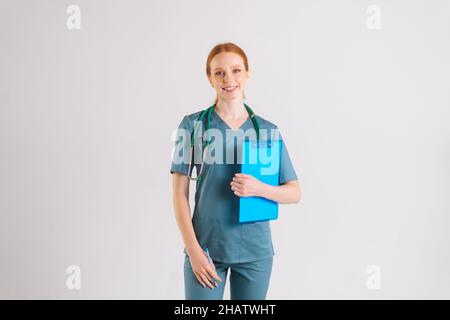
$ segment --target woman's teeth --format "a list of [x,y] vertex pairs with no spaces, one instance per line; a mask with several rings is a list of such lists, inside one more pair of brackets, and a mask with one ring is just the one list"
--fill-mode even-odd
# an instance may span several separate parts
[[229,87],[223,88],[221,89],[229,93],[234,91],[238,86],[233,86],[235,87]]

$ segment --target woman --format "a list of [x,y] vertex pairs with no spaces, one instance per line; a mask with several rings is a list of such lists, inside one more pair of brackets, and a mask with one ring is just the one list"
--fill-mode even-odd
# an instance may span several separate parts
[[[250,175],[240,174],[237,160],[209,163],[205,160],[202,170],[199,161],[195,161],[190,172],[189,159],[181,164],[173,161],[170,171],[173,175],[173,202],[177,223],[183,237],[185,258],[184,263],[185,293],[186,299],[222,299],[228,270],[230,270],[230,292],[232,300],[255,299],[265,299],[269,284],[274,253],[271,237],[269,221],[264,221],[242,224],[237,221],[239,197],[259,196],[281,203],[297,203],[300,199],[301,194],[296,174],[281,136],[278,137],[282,142],[281,162],[279,170],[279,186],[268,185]],[[255,130],[251,113],[244,103],[244,89],[249,78],[248,60],[243,50],[233,43],[226,43],[215,46],[209,54],[206,65],[207,78],[217,93],[216,101],[210,109],[210,129],[223,134],[225,146],[222,155],[231,153],[236,156],[239,146],[227,134]],[[192,221],[189,203],[189,181],[188,174],[192,173],[194,165],[201,179],[196,182],[195,205]],[[178,126],[191,134],[203,110],[185,116]],[[261,130],[277,129],[277,126],[259,116],[255,116]],[[191,141],[186,136],[177,140],[177,145],[189,150]],[[207,120],[206,115],[200,123],[203,127]]]

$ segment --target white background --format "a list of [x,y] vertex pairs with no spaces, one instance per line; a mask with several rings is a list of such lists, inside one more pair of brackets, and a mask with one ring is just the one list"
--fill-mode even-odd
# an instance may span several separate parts
[[[359,299],[420,298],[450,298],[449,201],[450,125],[450,1],[114,1],[0,1],[0,299],[82,299],[184,299],[182,239],[173,215],[170,167],[172,145],[171,136],[184,115],[205,109],[216,98],[204,72],[207,55],[216,43],[231,41],[242,47],[248,55],[252,75],[246,91],[247,103],[260,115],[280,126],[304,194],[300,204],[280,206],[280,219],[271,223],[276,255],[267,299],[355,298]],[[73,3],[81,8],[81,30],[68,30],[66,8]],[[81,267],[81,290],[68,290],[66,268],[72,264]],[[379,31],[367,27],[369,5],[377,5],[381,11]],[[379,266],[381,288],[369,290],[367,267]]]

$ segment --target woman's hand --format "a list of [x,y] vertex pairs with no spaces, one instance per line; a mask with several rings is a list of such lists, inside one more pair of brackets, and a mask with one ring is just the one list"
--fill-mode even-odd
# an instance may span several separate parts
[[214,283],[216,287],[218,286],[217,282],[213,281],[212,277],[216,279],[222,283],[222,279],[217,275],[215,267],[213,262],[209,263],[207,254],[200,246],[198,248],[189,253],[189,257],[191,265],[193,272],[202,286],[206,287],[207,284],[212,290],[214,288],[213,283]]
[[230,184],[231,186],[231,190],[233,190],[235,195],[241,197],[258,196],[262,196],[263,192],[267,185],[251,175],[247,174],[240,173],[236,173],[232,180]]

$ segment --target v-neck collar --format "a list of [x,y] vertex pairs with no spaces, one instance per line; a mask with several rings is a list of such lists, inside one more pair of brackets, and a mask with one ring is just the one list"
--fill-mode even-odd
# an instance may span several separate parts
[[232,129],[221,117],[216,111],[214,107],[212,112],[219,121],[225,125],[227,129],[234,131],[238,131],[239,129],[243,129],[243,128],[247,123],[250,119],[250,115],[248,115],[247,119],[245,121],[240,127],[236,129]]

